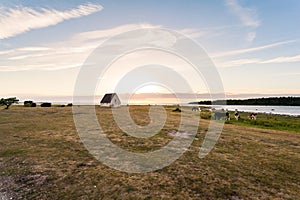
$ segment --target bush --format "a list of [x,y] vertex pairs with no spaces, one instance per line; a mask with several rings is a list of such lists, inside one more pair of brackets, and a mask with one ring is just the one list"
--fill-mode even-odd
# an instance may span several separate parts
[[51,107],[53,105],[50,103],[43,103],[42,102],[41,107]]
[[200,113],[201,120],[202,119],[211,119],[212,116],[211,111],[207,110],[202,110]]
[[27,103],[25,104],[24,102],[24,107],[31,107],[31,103]]
[[24,107],[36,107],[36,103],[35,103],[32,101],[24,101]]

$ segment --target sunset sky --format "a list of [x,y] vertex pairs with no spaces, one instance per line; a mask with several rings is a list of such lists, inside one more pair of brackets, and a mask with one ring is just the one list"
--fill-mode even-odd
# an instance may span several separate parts
[[[242,97],[246,94],[254,96],[258,94],[269,95],[289,95],[300,96],[300,0],[266,0],[262,1],[250,0],[213,0],[207,1],[189,0],[185,1],[173,0],[157,1],[119,0],[85,1],[77,0],[73,1],[47,0],[32,1],[10,0],[0,0],[0,82],[1,86],[0,96],[17,96],[21,98],[26,98],[32,96],[72,96],[76,79],[81,67],[89,55],[104,41],[117,34],[140,28],[164,28],[177,31],[197,41],[207,53],[217,68],[223,82],[224,90],[229,97]],[[139,92],[166,92],[158,87],[151,87],[147,86]],[[193,92],[206,93],[206,89],[197,89]],[[111,92],[111,88],[103,88],[101,92]],[[132,62],[126,65],[133,65],[136,63]],[[188,77],[190,72],[186,71]],[[120,60],[120,65],[124,66]]]

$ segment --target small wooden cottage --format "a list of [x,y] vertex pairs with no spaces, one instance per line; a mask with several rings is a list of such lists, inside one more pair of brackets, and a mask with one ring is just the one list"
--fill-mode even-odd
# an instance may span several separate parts
[[121,102],[116,93],[108,93],[106,94],[105,94],[100,103],[100,106],[107,107],[119,107],[121,104]]

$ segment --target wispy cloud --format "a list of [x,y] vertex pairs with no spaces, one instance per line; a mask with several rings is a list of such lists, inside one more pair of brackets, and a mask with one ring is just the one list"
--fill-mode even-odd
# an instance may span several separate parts
[[3,55],[8,54],[14,52],[11,50],[6,50],[4,51],[0,51],[0,55]]
[[127,24],[119,26],[109,29],[92,31],[84,32],[77,34],[76,35],[72,37],[72,40],[80,42],[86,41],[99,40],[97,41],[102,40],[115,35],[133,30],[141,28],[159,28],[162,26],[158,25],[145,24]]
[[261,62],[261,59],[257,59],[253,58],[255,59],[241,59],[226,61],[215,61],[216,66],[219,67],[235,67],[244,65],[248,64],[252,64],[256,63],[256,64]]
[[270,64],[287,63],[300,62],[300,55],[295,55],[297,56],[275,57],[277,58],[267,59],[256,58],[246,59],[241,59],[226,61],[215,61],[216,65],[219,67],[235,67],[250,64]]
[[187,36],[195,39],[196,38],[202,37],[205,36],[213,34],[211,32],[211,31],[206,30],[202,30],[194,29],[188,28],[190,29],[184,29],[180,30],[181,33]]
[[30,47],[19,48],[16,50],[25,51],[46,51],[50,49],[51,48],[45,47],[32,46]]
[[246,41],[251,42],[255,39],[256,35],[256,32],[249,32],[246,38]]
[[241,6],[238,2],[237,0],[225,0],[226,4],[235,15],[237,16],[244,26],[251,27],[258,27],[261,23],[259,19],[257,18],[256,11],[253,9]]
[[294,40],[291,40],[279,42],[261,46],[254,47],[252,48],[235,50],[231,51],[223,52],[212,54],[211,56],[215,63],[218,67],[234,67],[251,64],[262,64],[283,63],[287,63],[300,62],[300,55],[283,56],[281,55],[276,57],[276,56],[270,59],[255,57],[256,58],[251,57],[239,59],[234,59],[238,57],[237,56],[248,53],[265,50],[271,48],[277,47],[283,45],[299,42],[299,39]]
[[[79,33],[74,35],[67,40],[59,42],[36,46],[28,46],[0,51],[0,71],[12,71],[35,70],[57,70],[81,66],[92,51],[104,41],[114,35],[136,29],[143,28],[157,28],[161,27],[160,25],[144,24],[128,24],[108,29],[93,31]],[[235,59],[234,56],[263,50],[299,41],[300,40],[289,40],[246,49],[241,49],[213,54],[212,57],[218,67],[233,67],[251,64],[266,64],[271,63],[298,62],[300,59],[300,55],[289,56],[285,57],[275,57],[268,60],[260,58],[251,58]],[[183,29],[178,31],[188,35],[196,37],[200,34],[197,30],[191,29]],[[162,35],[165,39],[166,45],[172,45],[174,41],[167,35]],[[124,45],[128,44],[128,41],[125,37],[123,40],[117,42],[120,48]]]
[[293,56],[279,57],[273,59],[267,60],[266,60],[260,63],[285,63],[296,62],[300,62],[300,54],[298,55]]
[[[76,34],[69,39],[64,41],[54,43],[50,43],[43,46],[27,46],[19,48],[11,49],[3,51],[0,51],[0,71],[13,71],[36,70],[57,70],[77,67],[82,65],[90,53],[99,45],[106,40],[114,35],[136,29],[143,28],[159,28],[159,25],[143,24],[128,24],[108,29],[84,32]],[[119,46],[125,45],[129,42],[124,37],[124,41],[118,41]],[[171,43],[170,38],[166,35],[164,41]]]
[[244,49],[235,50],[231,51],[216,53],[212,55],[213,58],[229,56],[237,55],[247,53],[259,51],[275,47],[291,43],[299,41],[297,40],[287,40],[289,41],[284,41],[270,44],[256,47]]
[[32,8],[19,6],[20,7],[12,8],[5,10],[4,8],[0,8],[1,11],[0,16],[0,39],[3,39],[16,36],[16,35],[21,34],[33,29],[36,29],[50,26],[55,25],[66,20],[80,17],[89,15],[99,11],[103,9],[102,5],[96,4],[92,4],[90,3],[85,5],[81,5],[76,8],[64,11],[58,11],[60,10],[41,8],[40,10],[36,10]]
[[[254,8],[244,7],[243,6],[239,4],[238,0],[225,0],[225,3],[230,10],[239,20],[243,26],[248,27],[252,29],[259,27],[261,24],[261,22],[258,17]],[[252,30],[246,36],[245,41],[250,42],[252,42],[256,37],[256,32]]]

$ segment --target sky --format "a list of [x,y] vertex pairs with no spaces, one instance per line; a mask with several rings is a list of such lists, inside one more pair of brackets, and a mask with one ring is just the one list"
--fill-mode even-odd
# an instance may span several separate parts
[[[224,90],[228,98],[239,98],[263,96],[300,96],[300,1],[296,0],[281,1],[277,0],[213,0],[207,1],[189,0],[185,1],[173,0],[158,1],[134,0],[96,0],[88,1],[76,0],[72,1],[46,0],[33,1],[29,0],[0,0],[0,82],[1,86],[0,97],[16,96],[22,99],[26,99],[38,96],[72,96],[78,75],[92,53],[103,43],[116,35],[143,28],[159,28],[175,31],[191,39],[201,46],[216,68],[223,84]],[[184,62],[174,59],[167,53],[155,51],[139,51],[127,54],[115,62],[108,70],[109,76],[102,77],[103,81],[98,83],[95,95],[102,95],[107,92],[112,92],[120,79],[133,70],[132,66],[143,65],[167,65],[177,73],[184,75],[184,79],[192,85],[191,91],[179,91],[185,93],[195,92],[204,95],[210,91],[205,86],[205,80],[200,81],[193,78],[194,74]],[[157,85],[137,85],[134,92],[141,93],[172,93],[172,89]],[[148,74],[140,70],[131,74],[131,80],[140,77],[149,79]],[[174,42],[171,36],[165,35],[157,35],[168,46],[172,46]],[[124,38],[114,48],[120,48],[131,45],[133,38],[129,39]],[[168,70],[162,70],[153,74],[163,80],[168,77]],[[124,89],[123,93],[133,93]],[[168,64],[170,60],[174,63]]]

